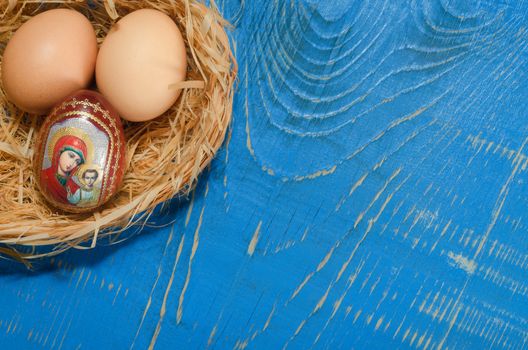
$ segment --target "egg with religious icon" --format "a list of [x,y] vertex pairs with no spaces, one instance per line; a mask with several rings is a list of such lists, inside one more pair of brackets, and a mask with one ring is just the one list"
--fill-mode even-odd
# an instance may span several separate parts
[[118,191],[124,177],[126,162],[125,136],[119,115],[103,96],[93,91],[81,90],[68,97],[53,108],[41,127],[36,139],[34,157],[34,169],[37,182],[43,196],[54,206],[65,211],[78,213],[91,211],[105,203]]

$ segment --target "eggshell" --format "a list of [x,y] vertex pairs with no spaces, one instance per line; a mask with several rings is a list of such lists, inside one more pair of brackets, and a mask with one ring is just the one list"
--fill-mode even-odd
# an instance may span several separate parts
[[119,189],[125,172],[126,160],[125,138],[120,118],[114,108],[98,93],[82,89],[67,98],[54,108],[40,129],[36,139],[33,163],[37,182],[44,197],[54,206],[69,212],[84,212],[92,210],[108,201]]
[[37,114],[45,114],[57,103],[75,91],[87,87],[93,78],[97,53],[97,43],[95,31],[89,20],[80,13],[70,9],[55,9],[40,13],[23,24],[15,33],[8,43],[4,52],[2,60],[2,82],[8,99],[24,111]]
[[122,118],[131,121],[144,121],[157,117],[169,109],[177,100],[181,90],[170,89],[168,85],[185,80],[187,66],[185,44],[182,36],[176,24],[170,17],[159,11],[151,9],[143,9],[131,13],[122,18],[110,31],[102,44],[97,58],[96,69],[96,81],[99,90],[117,110]]

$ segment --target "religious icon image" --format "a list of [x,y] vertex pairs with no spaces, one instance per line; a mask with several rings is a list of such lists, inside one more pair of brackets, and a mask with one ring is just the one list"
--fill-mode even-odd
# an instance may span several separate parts
[[125,147],[124,135],[121,123],[117,114],[103,99],[99,94],[89,91],[81,91],[54,109],[42,127],[36,144],[35,161],[35,172],[38,184],[44,197],[54,206],[66,211],[77,212],[84,212],[104,204],[118,189],[124,175]]
[[[106,162],[106,152],[109,141],[107,136],[91,124],[83,120],[69,119],[61,123],[58,123],[51,128],[48,138],[47,145],[41,173],[41,182],[46,184],[48,194],[58,203],[82,206],[96,205],[99,198],[99,188],[95,185],[101,182],[100,173]],[[96,141],[97,149],[94,149],[94,141]]]
[[75,192],[78,187],[76,183],[72,181],[72,175],[77,170],[78,166],[82,164],[86,161],[87,151],[86,143],[79,137],[69,135],[60,137],[55,143],[52,148],[51,159],[51,166],[42,170],[41,177],[41,181],[47,182],[48,191],[51,196],[56,200],[60,202],[67,203],[68,200],[67,195],[68,192]]

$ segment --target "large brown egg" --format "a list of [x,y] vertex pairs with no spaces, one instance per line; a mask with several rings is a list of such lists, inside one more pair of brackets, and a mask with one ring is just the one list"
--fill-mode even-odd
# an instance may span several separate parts
[[55,9],[40,13],[27,21],[18,29],[8,43],[3,55],[1,72],[3,86],[8,99],[24,111],[37,114],[46,114],[57,103],[75,91],[85,88],[89,85],[93,78],[97,53],[97,44],[95,31],[89,20],[80,13],[70,9]]
[[56,106],[45,120],[37,136],[34,155],[34,165],[35,177],[43,195],[53,206],[71,212],[83,212],[90,211],[107,202],[119,189],[125,172],[126,156],[124,131],[118,114],[102,95],[92,91],[82,90],[66,98]]
[[131,121],[146,121],[159,116],[169,109],[176,101],[180,93],[179,89],[170,89],[170,85],[185,80],[187,65],[185,44],[182,36],[175,22],[167,15],[159,11],[151,9],[141,9],[133,12],[125,16],[113,26],[101,46],[96,63],[96,78],[98,89],[117,110],[122,118]]

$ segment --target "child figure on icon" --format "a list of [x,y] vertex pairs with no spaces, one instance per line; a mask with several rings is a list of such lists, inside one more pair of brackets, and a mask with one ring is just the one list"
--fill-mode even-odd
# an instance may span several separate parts
[[99,199],[100,192],[100,188],[96,186],[97,181],[100,175],[98,170],[92,167],[88,167],[83,170],[79,179],[80,187],[74,192],[68,191],[68,200],[71,204],[75,204],[81,206],[85,206],[96,205]]

